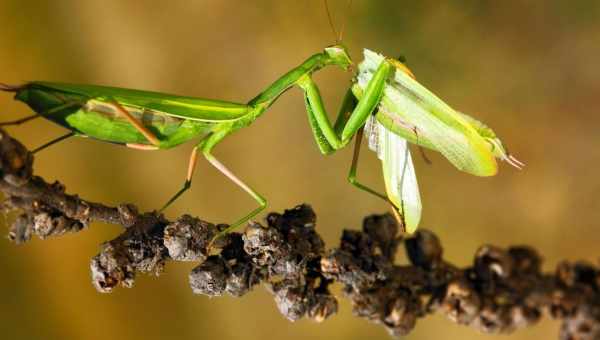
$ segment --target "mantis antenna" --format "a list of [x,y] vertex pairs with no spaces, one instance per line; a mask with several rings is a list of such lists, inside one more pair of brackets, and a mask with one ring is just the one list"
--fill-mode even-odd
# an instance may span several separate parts
[[336,44],[341,43],[343,38],[344,31],[349,18],[352,5],[352,0],[348,0],[348,7],[347,12],[346,19],[342,25],[341,29],[338,33],[333,22],[333,20],[330,9],[328,5],[328,0],[324,0],[324,3],[329,23],[331,28],[334,35],[335,40]]
[[349,20],[350,15],[351,11],[352,4],[352,0],[349,0],[348,2],[348,6],[347,11],[346,18],[341,28],[339,35],[339,42],[341,42],[342,41],[344,32],[346,27]]
[[330,27],[334,36],[334,38],[337,44],[339,42],[338,38],[339,38],[338,34],[335,28],[331,14],[328,4],[328,0],[324,0],[324,4],[328,19]]

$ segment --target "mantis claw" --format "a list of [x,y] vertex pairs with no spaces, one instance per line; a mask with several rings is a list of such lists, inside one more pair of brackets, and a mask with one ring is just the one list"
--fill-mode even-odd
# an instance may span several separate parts
[[224,236],[228,234],[228,229],[230,228],[228,225],[228,227],[218,233],[214,236],[208,244],[206,250],[208,254],[210,254],[217,241],[218,241]]
[[2,83],[0,83],[0,89],[1,91],[12,92],[16,92],[20,90],[23,86],[21,85],[10,85]]
[[519,170],[522,170],[525,165],[525,164],[517,159],[513,156],[512,155],[508,155],[504,160],[511,165]]
[[391,207],[392,207],[392,211],[397,222],[398,222],[400,229],[402,233],[406,233],[407,232],[406,227],[404,216],[398,211],[396,207],[392,204]]

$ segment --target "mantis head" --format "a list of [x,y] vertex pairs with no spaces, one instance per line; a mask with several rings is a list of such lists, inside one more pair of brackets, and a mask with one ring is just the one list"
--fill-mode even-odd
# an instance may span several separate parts
[[342,45],[337,45],[330,46],[325,48],[324,53],[328,58],[327,63],[330,64],[337,65],[341,67],[346,70],[352,66],[352,61],[350,57],[346,48]]
[[402,59],[396,59],[388,58],[387,60],[398,70],[405,73],[409,76],[414,79],[416,79],[414,75],[410,69],[408,68],[403,60],[403,56]]

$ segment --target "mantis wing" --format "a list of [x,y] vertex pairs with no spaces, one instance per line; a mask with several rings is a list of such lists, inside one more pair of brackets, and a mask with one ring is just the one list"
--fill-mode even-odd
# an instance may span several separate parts
[[[377,116],[378,121],[390,130],[414,142],[416,133],[418,139],[423,139],[423,144],[441,153],[454,165],[460,170],[479,176],[491,176],[497,173],[497,164],[492,149],[492,145],[484,139],[463,115],[457,112],[404,72],[404,68],[397,67],[394,77],[386,85]],[[383,56],[368,50],[364,50],[365,60],[359,65],[358,86],[363,90],[379,64],[385,60]]]
[[200,121],[217,122],[238,119],[248,113],[249,109],[247,105],[222,101],[172,95],[161,93],[113,87],[90,85],[81,85],[47,82],[29,82],[18,92],[18,97],[26,103],[30,92],[54,93],[55,95],[70,94],[84,98],[109,101],[115,100],[124,106],[152,110],[168,116]]
[[415,171],[408,147],[408,143],[405,139],[390,131],[386,127],[376,120],[375,116],[371,115],[367,122],[365,127],[366,133],[369,143],[369,148],[376,152],[382,163],[383,172],[387,195],[398,210],[402,214],[407,232],[412,233],[416,230],[420,221],[422,208],[420,196]]

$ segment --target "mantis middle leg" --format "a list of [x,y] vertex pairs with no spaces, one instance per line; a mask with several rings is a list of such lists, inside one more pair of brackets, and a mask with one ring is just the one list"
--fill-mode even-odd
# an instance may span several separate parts
[[195,170],[197,163],[197,159],[198,151],[202,142],[200,144],[196,145],[193,149],[190,155],[185,181],[183,185],[180,190],[175,193],[164,205],[159,211],[159,213],[163,211],[175,201],[185,192],[191,188],[192,180]]
[[28,116],[15,120],[12,121],[0,122],[0,126],[5,126],[20,125],[28,121],[36,118],[41,117],[38,113]]

